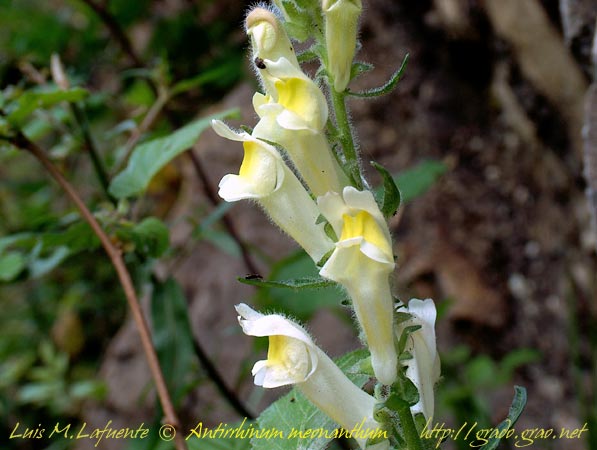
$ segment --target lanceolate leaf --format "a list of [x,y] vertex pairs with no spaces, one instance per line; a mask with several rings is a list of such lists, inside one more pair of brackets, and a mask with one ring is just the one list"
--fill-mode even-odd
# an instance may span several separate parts
[[111,194],[120,199],[140,194],[146,189],[153,176],[161,169],[181,153],[190,148],[197,140],[202,132],[209,126],[212,119],[220,119],[233,116],[238,114],[238,110],[234,109],[206,117],[191,123],[167,136],[149,141],[137,146],[133,152],[126,168],[113,179],[109,189]]
[[387,83],[380,87],[371,89],[365,91],[359,92],[354,92],[348,91],[348,94],[352,96],[364,98],[369,98],[378,97],[386,94],[391,92],[397,85],[403,76],[409,59],[408,53],[404,58],[400,67],[392,76]]
[[428,160],[422,162],[416,166],[400,173],[394,176],[394,180],[400,191],[402,198],[402,202],[406,203],[423,194],[436,182],[439,177],[445,173],[448,169],[445,164],[440,161],[432,160]]
[[9,109],[7,118],[10,123],[17,127],[21,127],[25,119],[37,108],[48,108],[56,104],[64,101],[69,102],[75,102],[84,99],[88,93],[85,89],[79,88],[74,88],[67,90],[62,90],[56,87],[55,89],[44,91],[28,91],[21,95],[15,103],[10,105],[7,109]]
[[21,271],[25,268],[26,262],[26,258],[19,252],[9,252],[4,255],[0,254],[0,282],[5,281],[10,281],[17,277]]
[[[498,425],[496,435],[499,436],[505,436],[508,430],[514,426],[526,406],[527,398],[527,393],[525,388],[520,386],[514,386],[515,393],[507,418]],[[495,450],[499,445],[501,438],[499,437],[492,437],[486,444],[481,447],[481,450]]]
[[[281,433],[282,437],[266,439],[251,439],[252,450],[273,450],[304,449],[317,450],[325,448],[332,438],[325,438],[325,430],[330,434],[339,427],[323,413],[309,402],[297,389],[293,389],[290,393],[276,401],[263,412],[257,420],[260,430],[275,430]],[[363,349],[347,354],[337,359],[336,363],[345,374],[358,386],[363,386],[369,379],[369,375],[362,373],[360,368],[362,360],[368,356],[368,352]],[[324,436],[306,437],[300,438],[300,431],[323,430]]]
[[312,277],[308,277],[286,280],[264,280],[260,277],[256,276],[248,276],[246,277],[237,277],[238,281],[245,284],[264,287],[290,289],[297,291],[304,289],[317,289],[332,286],[336,283],[322,278]]

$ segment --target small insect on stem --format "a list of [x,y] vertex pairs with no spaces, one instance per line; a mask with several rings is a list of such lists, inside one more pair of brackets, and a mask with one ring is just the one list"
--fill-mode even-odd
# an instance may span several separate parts
[[266,69],[266,66],[263,59],[259,57],[256,57],[254,60],[255,65],[260,69]]

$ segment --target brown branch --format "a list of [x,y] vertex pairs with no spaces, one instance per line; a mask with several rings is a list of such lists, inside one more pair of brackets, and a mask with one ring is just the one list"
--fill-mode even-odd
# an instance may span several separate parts
[[110,33],[117,42],[123,51],[135,66],[143,67],[144,65],[140,57],[136,53],[130,41],[120,25],[113,16],[107,9],[105,5],[101,5],[92,0],[80,0],[90,7],[99,17],[108,29]]
[[[121,285],[125,294],[141,339],[142,345],[164,414],[164,422],[179,430],[180,422],[175,412],[151,338],[149,327],[141,309],[132,280],[124,262],[121,252],[115,246],[75,190],[62,174],[48,158],[43,150],[20,132],[11,142],[16,146],[31,153],[44,167],[61,187],[76,206],[85,220],[99,239],[117,273]],[[177,450],[186,450],[186,445],[182,433],[176,433],[175,442]]]

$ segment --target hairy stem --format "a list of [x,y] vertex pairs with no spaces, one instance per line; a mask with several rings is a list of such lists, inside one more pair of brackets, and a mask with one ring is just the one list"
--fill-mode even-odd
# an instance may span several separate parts
[[336,92],[332,85],[328,88],[330,90],[338,134],[348,168],[350,176],[358,189],[363,189],[363,184],[358,157],[349,120],[346,104],[346,96],[344,92]]
[[424,450],[419,434],[417,431],[409,406],[402,406],[397,410],[398,414],[404,435],[408,450]]
[[[11,142],[15,146],[29,152],[39,161],[65,192],[80,212],[83,218],[90,226],[100,241],[117,273],[121,285],[125,294],[141,339],[142,345],[164,414],[164,421],[176,428],[180,428],[180,422],[174,409],[152,341],[148,325],[140,306],[131,277],[127,269],[119,249],[117,249],[95,218],[86,206],[77,192],[53,163],[49,160],[44,151],[20,132]],[[177,450],[186,450],[186,444],[181,433],[176,433],[175,444]]]

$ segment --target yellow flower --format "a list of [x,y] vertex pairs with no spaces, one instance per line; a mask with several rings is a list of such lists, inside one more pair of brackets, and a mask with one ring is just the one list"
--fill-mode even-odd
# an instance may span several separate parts
[[231,140],[243,142],[244,156],[238,175],[232,174],[225,175],[219,183],[219,195],[225,200],[231,202],[243,199],[254,199],[277,225],[303,247],[313,260],[317,263],[334,245],[325,233],[322,224],[316,224],[319,214],[317,206],[301,183],[287,166],[274,147],[244,132],[234,132],[221,121],[213,120],[212,127],[217,134]]
[[[260,337],[269,337],[269,348],[266,360],[258,361],[254,366],[252,372],[255,384],[267,388],[271,388],[288,385],[294,385],[317,407],[346,430],[351,430],[357,425],[363,423],[363,430],[377,430],[381,426],[372,417],[377,400],[354,385],[336,365],[314,342],[301,326],[280,315],[275,314],[265,315],[258,313],[245,304],[236,305],[239,322],[245,334]],[[387,440],[370,447],[378,450],[387,449],[389,445]],[[356,439],[362,449],[366,447],[365,439]]]
[[322,8],[325,18],[325,30],[326,44],[328,59],[328,70],[332,78],[335,91],[340,92],[345,90],[350,80],[351,69],[353,60],[355,54],[358,20],[362,10],[362,5],[361,0],[322,0]]
[[334,251],[320,271],[320,275],[339,283],[346,289],[351,298],[357,319],[362,328],[364,336],[371,353],[372,366],[379,381],[389,385],[395,381],[397,374],[397,355],[394,343],[393,318],[393,298],[390,291],[389,276],[395,265],[392,252],[390,235],[385,221],[370,191],[359,191],[352,187],[345,187],[341,196],[337,193],[331,193],[319,198],[318,203],[320,210],[332,226],[339,238]]
[[264,60],[264,69],[260,71],[264,79],[269,80],[265,85],[269,84],[274,87],[265,95],[256,93],[253,98],[253,105],[260,119],[253,132],[254,136],[277,143],[284,148],[309,188],[316,197],[329,192],[339,192],[348,184],[348,179],[336,161],[323,130],[328,119],[328,107],[324,95],[315,83],[283,57],[275,61]]

